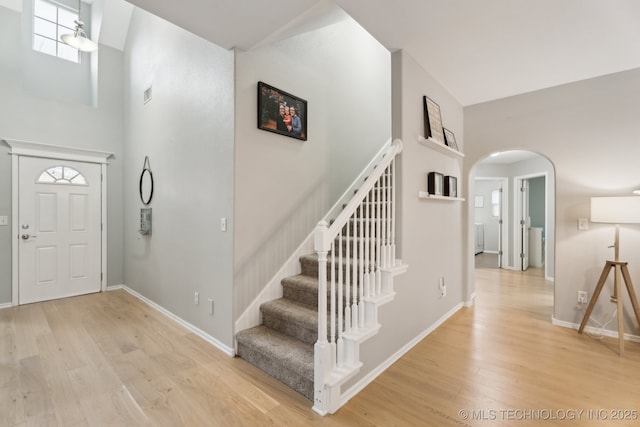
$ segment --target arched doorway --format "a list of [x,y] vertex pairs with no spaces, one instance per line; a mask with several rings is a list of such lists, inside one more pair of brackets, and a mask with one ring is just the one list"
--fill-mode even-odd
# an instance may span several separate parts
[[492,154],[480,160],[470,169],[469,180],[469,234],[471,267],[510,270],[518,272],[535,270],[535,274],[543,278],[551,285],[555,274],[555,171],[552,163],[542,155],[530,151],[512,150]]

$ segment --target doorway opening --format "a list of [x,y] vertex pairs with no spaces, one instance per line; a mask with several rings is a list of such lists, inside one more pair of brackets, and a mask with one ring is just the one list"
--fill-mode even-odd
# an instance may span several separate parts
[[474,248],[474,258],[480,266],[522,271],[532,268],[540,268],[544,270],[543,275],[547,280],[554,280],[554,258],[555,224],[554,211],[555,201],[553,164],[544,157],[531,151],[513,150],[493,154],[478,162],[472,169],[470,176],[470,186],[473,190],[472,224]]
[[545,294],[550,295],[548,311],[553,313],[553,284],[555,265],[555,173],[553,164],[543,156],[530,151],[512,150],[493,154],[476,163],[471,169],[469,177],[470,202],[469,211],[469,237],[471,270],[474,276],[472,283],[476,286],[475,277],[481,279],[490,276],[502,283],[498,288],[513,286],[528,286],[529,280],[535,278],[547,287]]

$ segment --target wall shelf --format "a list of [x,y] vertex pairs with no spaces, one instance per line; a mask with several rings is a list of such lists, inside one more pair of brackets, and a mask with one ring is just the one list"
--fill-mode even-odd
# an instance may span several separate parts
[[464,153],[453,149],[441,143],[436,141],[431,138],[425,138],[419,135],[418,142],[423,145],[447,155],[453,156],[464,157]]
[[454,197],[442,196],[429,194],[428,192],[423,191],[419,191],[417,196],[421,199],[440,200],[453,201],[457,201],[464,202],[465,200],[464,198]]

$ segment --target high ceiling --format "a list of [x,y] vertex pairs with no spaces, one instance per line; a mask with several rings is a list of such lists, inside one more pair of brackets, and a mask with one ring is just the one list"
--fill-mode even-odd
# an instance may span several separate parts
[[[133,4],[151,12],[225,48],[248,49],[345,18],[343,13],[335,13],[339,6],[391,51],[402,49],[408,53],[461,103],[465,106],[640,67],[640,0],[302,0],[128,0]],[[131,12],[124,0],[86,0],[104,15],[99,42],[121,49],[124,42]],[[23,0],[0,0],[0,5],[19,10]]]
[[461,103],[465,106],[580,80],[640,67],[640,1],[634,0],[321,0],[161,0],[129,0],[134,4],[170,21],[223,47],[249,49],[284,33],[291,34],[291,27],[301,31],[331,5],[337,4],[390,50],[403,49],[415,59]]

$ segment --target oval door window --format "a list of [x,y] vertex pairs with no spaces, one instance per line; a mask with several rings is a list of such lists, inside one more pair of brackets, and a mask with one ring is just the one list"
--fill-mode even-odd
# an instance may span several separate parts
[[154,185],[153,176],[151,171],[148,157],[145,157],[145,160],[142,173],[141,172],[139,183],[139,191],[141,200],[144,205],[148,205],[151,201],[153,194],[154,189]]

